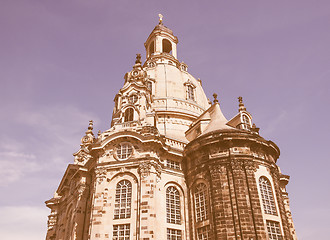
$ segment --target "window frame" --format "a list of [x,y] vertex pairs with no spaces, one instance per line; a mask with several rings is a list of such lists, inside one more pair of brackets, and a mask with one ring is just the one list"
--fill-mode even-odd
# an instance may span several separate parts
[[196,86],[192,83],[190,79],[188,79],[184,84],[184,85],[186,89],[185,88],[186,96],[186,100],[194,101],[195,102],[197,101],[196,90]]
[[182,225],[181,196],[179,189],[175,186],[169,185],[166,189],[166,223],[174,224],[178,225]]
[[177,170],[181,170],[181,166],[180,162],[178,162],[171,160],[167,159],[166,162],[166,167]]
[[243,117],[241,119],[243,127],[245,129],[251,129],[251,121],[250,117],[245,114],[240,115]]
[[187,90],[186,88],[187,94],[187,100],[196,101],[195,93],[195,89],[194,86],[193,86],[189,84],[188,86],[187,84]]
[[277,212],[276,202],[274,197],[274,193],[272,185],[269,179],[265,176],[260,176],[258,181],[260,193],[260,197],[262,204],[264,214],[272,215],[274,216],[278,216],[278,210]]
[[[113,227],[112,235],[112,239],[117,240],[129,240],[130,238],[130,224],[128,223],[124,223],[126,224],[114,224]],[[120,235],[121,230],[122,231],[124,232],[124,235]],[[115,237],[115,232],[117,233]],[[114,229],[117,228],[116,230]]]
[[129,180],[125,179],[123,179],[116,184],[115,198],[114,207],[114,219],[126,219],[131,218],[132,214],[132,184]]
[[119,147],[117,147],[115,157],[119,160],[126,160],[132,156],[133,154],[134,149],[132,144],[128,142],[122,142],[124,143],[120,143]]
[[135,111],[133,107],[129,107],[125,109],[124,114],[123,122],[130,122],[134,121],[134,115]]
[[152,92],[153,86],[153,82],[151,81],[147,81],[146,84],[147,88]]
[[283,240],[283,234],[282,236],[281,226],[279,222],[277,221],[270,220],[266,220],[266,226],[269,239],[270,240]]
[[208,240],[212,239],[210,237],[210,225],[204,225],[206,226],[198,227],[197,230],[197,240]]
[[167,240],[180,240],[184,239],[182,237],[182,231],[181,229],[167,228]]
[[[195,219],[196,223],[201,223],[206,221],[209,220],[209,213],[208,190],[207,186],[204,182],[200,182],[196,184],[195,185],[193,189],[193,195]],[[202,186],[202,184],[204,189],[200,190],[198,186]]]
[[135,104],[138,100],[138,95],[134,93],[130,95],[129,94],[128,101],[130,104]]

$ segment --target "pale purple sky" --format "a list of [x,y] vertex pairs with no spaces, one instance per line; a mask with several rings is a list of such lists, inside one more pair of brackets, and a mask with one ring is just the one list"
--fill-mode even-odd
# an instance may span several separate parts
[[330,191],[329,169],[330,123],[330,5],[329,0],[226,1],[125,1],[102,0],[1,0],[0,11],[0,108],[1,112],[0,153],[0,240],[26,240],[45,239],[48,210],[43,201],[51,198],[61,179],[68,163],[73,163],[72,153],[79,149],[80,139],[84,134],[91,118],[95,121],[95,131],[109,129],[114,97],[123,84],[123,76],[133,65],[136,53],[141,53],[145,60],[144,42],[158,21],[158,13],[164,14],[164,25],[170,28],[179,39],[178,58],[188,64],[188,70],[197,78],[201,78],[205,92],[211,99],[213,92],[218,93],[222,109],[228,120],[238,112],[237,96],[242,96],[248,111],[252,114],[262,136],[275,142],[282,149],[278,163],[284,173],[292,176],[288,188],[296,231],[299,239],[329,239]]

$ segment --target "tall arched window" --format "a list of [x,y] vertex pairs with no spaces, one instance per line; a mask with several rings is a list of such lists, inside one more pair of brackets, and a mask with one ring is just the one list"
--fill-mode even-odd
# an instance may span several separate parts
[[167,219],[167,223],[180,224],[181,224],[181,213],[180,198],[180,194],[176,187],[171,186],[167,188],[166,193],[166,207]]
[[264,213],[267,214],[277,215],[276,207],[274,199],[273,194],[272,188],[269,180],[265,177],[260,177],[259,180],[259,184],[262,202],[263,203]]
[[149,56],[150,56],[155,52],[154,41],[150,43],[149,48]]
[[208,204],[207,199],[208,201],[207,190],[207,186],[203,183],[198,183],[194,190],[195,210],[196,222],[201,222],[207,220],[209,215],[208,212]]
[[124,117],[124,122],[126,122],[133,121],[134,119],[134,112],[133,108],[128,108],[125,110]]
[[193,86],[189,85],[187,87],[187,99],[190,100],[195,101],[195,97],[194,90]]
[[164,40],[162,42],[163,52],[171,54],[172,50],[172,45],[170,41],[166,39],[162,39]]
[[115,206],[114,219],[119,219],[130,218],[131,214],[131,207],[132,191],[132,187],[131,183],[127,180],[122,180],[117,184],[116,189],[115,202]]

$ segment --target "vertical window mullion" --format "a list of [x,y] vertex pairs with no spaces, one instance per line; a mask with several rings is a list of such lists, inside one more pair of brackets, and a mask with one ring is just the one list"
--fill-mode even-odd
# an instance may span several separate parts
[[273,195],[273,193],[271,185],[268,179],[264,177],[260,177],[259,182],[259,184],[261,196],[262,201],[265,214],[277,215],[276,207]]
[[167,223],[180,224],[181,224],[181,213],[180,196],[179,192],[175,187],[171,186],[167,188],[166,193],[166,209],[167,219]]
[[131,196],[132,188],[131,183],[127,180],[121,180],[117,185],[116,189],[115,202],[114,219],[119,219],[130,218],[131,214]]
[[203,183],[199,183],[195,188],[194,196],[195,200],[195,210],[196,220],[197,222],[201,222],[206,220],[208,219],[208,215],[207,190],[206,185]]

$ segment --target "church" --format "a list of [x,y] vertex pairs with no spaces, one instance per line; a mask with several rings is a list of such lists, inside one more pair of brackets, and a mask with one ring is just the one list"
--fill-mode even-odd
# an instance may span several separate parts
[[223,114],[216,94],[209,100],[203,90],[201,80],[193,77],[188,71],[188,66],[177,59],[177,49],[178,39],[168,27],[164,26],[161,14],[159,22],[152,31],[144,44],[146,51],[146,59],[144,63],[138,53],[131,71],[125,74],[123,86],[114,98],[114,106],[110,129],[94,134],[92,120],[81,140],[80,148],[74,155],[73,163],[69,164],[53,197],[45,203],[50,210],[46,240],[181,240],[254,240],[273,239],[297,240],[290,209],[288,194],[285,188],[289,181],[289,176],[282,173],[276,163],[281,152],[275,143],[260,136],[259,132],[244,104],[242,97],[238,97],[238,113],[228,120]]

